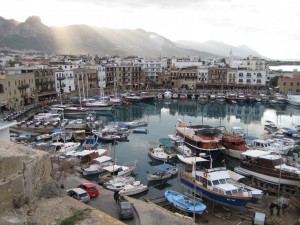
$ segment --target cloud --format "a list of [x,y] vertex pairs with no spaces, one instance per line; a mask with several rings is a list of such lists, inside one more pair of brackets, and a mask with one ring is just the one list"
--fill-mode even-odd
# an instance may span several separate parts
[[[116,6],[120,7],[137,8],[135,9],[142,8],[148,8],[152,7],[167,8],[188,7],[193,7],[194,5],[198,5],[204,2],[211,1],[215,1],[213,0],[149,0],[100,0],[102,1],[96,0],[85,0],[84,2],[86,3],[93,4],[101,6]],[[71,0],[73,1],[67,0],[60,0],[63,1],[78,2],[82,2],[82,0]]]

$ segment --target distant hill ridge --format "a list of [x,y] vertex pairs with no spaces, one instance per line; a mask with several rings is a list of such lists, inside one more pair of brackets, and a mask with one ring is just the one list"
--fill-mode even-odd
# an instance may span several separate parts
[[49,53],[72,54],[98,54],[99,56],[110,55],[133,55],[157,57],[162,56],[198,56],[202,57],[213,56],[228,56],[231,48],[233,51],[233,55],[237,57],[245,57],[249,55],[260,56],[256,51],[246,46],[242,46],[234,47],[221,42],[209,41],[201,43],[186,41],[179,41],[175,43],[160,35],[152,32],[147,32],[141,29],[132,30],[126,29],[117,29],[94,27],[86,25],[73,25],[61,27],[49,27],[43,24],[39,16],[31,16],[24,22],[20,22],[13,20],[7,20],[0,16],[0,47],[6,47],[19,50],[28,50],[30,49]]

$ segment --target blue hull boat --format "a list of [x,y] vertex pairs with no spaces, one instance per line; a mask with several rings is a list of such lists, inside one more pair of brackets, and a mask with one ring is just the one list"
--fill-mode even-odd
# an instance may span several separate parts
[[[250,194],[244,193],[240,193],[239,189],[231,184],[226,183],[217,185],[213,185],[213,183],[219,182],[217,180],[209,179],[214,175],[210,175],[210,173],[204,172],[204,175],[200,178],[198,175],[196,180],[201,179],[206,183],[204,185],[196,183],[192,176],[191,176],[186,173],[182,173],[180,176],[180,182],[188,189],[192,191],[196,190],[196,194],[202,196],[207,199],[220,204],[228,207],[235,208],[245,207],[248,202],[252,199]],[[219,187],[224,186],[225,190]],[[209,189],[208,184],[212,184]],[[207,187],[204,186],[207,185]],[[227,187],[227,192],[226,190]]]
[[190,213],[202,214],[205,209],[206,209],[206,205],[199,201],[193,199],[187,196],[172,190],[168,190],[165,192],[165,196],[168,201],[175,207],[183,211]]

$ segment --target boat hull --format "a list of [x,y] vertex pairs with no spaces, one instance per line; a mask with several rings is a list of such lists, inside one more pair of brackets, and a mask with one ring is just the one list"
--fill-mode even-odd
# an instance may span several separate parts
[[241,158],[241,154],[243,151],[236,150],[232,149],[226,149],[222,152],[224,152],[224,154],[230,157],[234,158],[239,159]]
[[199,201],[195,201],[188,197],[177,192],[169,190],[168,189],[165,193],[165,196],[168,201],[175,207],[185,212],[192,213],[202,214],[205,209],[206,209],[206,205],[205,205]]
[[204,197],[205,198],[212,201],[229,207],[245,207],[247,203],[251,200],[251,198],[245,197],[236,197],[227,195],[223,195],[212,191],[205,188],[204,187],[197,184],[196,183],[196,188],[194,184],[195,183],[193,183],[184,177],[182,175],[180,178],[180,182],[185,186],[192,191],[195,189],[196,189],[196,194],[197,194]]

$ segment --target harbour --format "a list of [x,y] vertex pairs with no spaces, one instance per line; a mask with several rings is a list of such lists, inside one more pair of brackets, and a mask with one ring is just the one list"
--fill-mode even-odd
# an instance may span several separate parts
[[[251,135],[262,138],[268,137],[270,135],[265,128],[265,121],[272,119],[280,127],[283,123],[285,127],[294,128],[296,124],[300,124],[300,118],[297,107],[286,104],[277,105],[266,103],[246,104],[229,104],[225,102],[210,101],[204,102],[196,100],[163,99],[161,100],[156,99],[152,101],[140,102],[128,105],[122,105],[112,110],[110,114],[104,113],[96,113],[96,121],[100,120],[104,124],[112,124],[122,121],[126,122],[135,121],[147,121],[146,129],[146,133],[137,133],[131,132],[126,142],[114,142],[111,149],[110,156],[120,165],[133,160],[137,160],[138,164],[132,175],[135,179],[148,186],[148,190],[134,196],[134,198],[144,201],[146,199],[158,199],[162,197],[167,189],[171,189],[183,193],[188,193],[193,197],[193,186],[187,185],[183,185],[180,174],[186,169],[185,165],[176,159],[171,159],[167,162],[178,168],[178,174],[167,179],[155,181],[147,181],[147,175],[157,172],[155,166],[162,164],[148,155],[148,149],[151,142],[156,142],[160,139],[176,132],[176,124],[179,119],[189,125],[209,125],[215,127],[225,127],[229,130],[233,127],[237,126],[242,128],[246,135]],[[213,161],[212,168],[227,166],[226,167],[232,170],[239,165],[239,161],[220,153],[220,156]],[[250,179],[248,184],[258,187],[262,190],[277,196],[278,186],[269,184],[267,185],[256,179]],[[282,194],[300,193],[297,188],[292,191],[286,191],[287,188],[283,185],[280,190]],[[88,175],[83,177],[95,183],[99,182],[98,175]],[[211,166],[209,162],[200,162],[197,166],[208,168]],[[83,116],[78,116],[76,120],[86,118]],[[74,119],[74,117],[65,116],[65,119]],[[103,143],[99,142],[98,147],[104,147]],[[203,198],[204,197],[197,193],[198,197]]]

